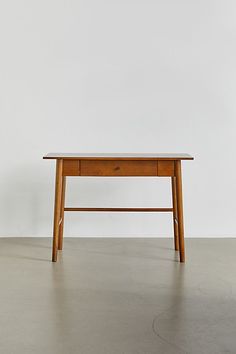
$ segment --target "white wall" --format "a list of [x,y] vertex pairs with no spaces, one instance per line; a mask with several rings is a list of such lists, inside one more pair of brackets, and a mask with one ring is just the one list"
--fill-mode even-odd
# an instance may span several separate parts
[[[1,158],[0,181],[0,236],[50,236],[52,228],[54,181],[54,162],[41,160],[46,152],[187,152],[193,154],[197,160],[183,163],[186,236],[236,236],[235,208],[236,186],[235,134],[236,130],[236,65],[236,2],[224,0],[177,1],[171,0],[83,0],[54,0],[28,1],[7,0],[0,3],[0,117],[1,123],[0,134]],[[170,191],[167,179],[76,179],[70,178],[68,188],[67,206],[168,206],[170,202]],[[171,216],[158,214],[85,214],[73,213],[66,216],[66,234],[72,236],[140,236],[171,235]]]

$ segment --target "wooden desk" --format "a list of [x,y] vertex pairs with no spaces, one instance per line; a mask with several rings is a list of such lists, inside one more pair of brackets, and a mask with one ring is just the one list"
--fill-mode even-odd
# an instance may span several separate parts
[[[185,262],[184,232],[183,213],[182,191],[181,160],[194,160],[189,154],[88,154],[50,153],[43,157],[45,159],[52,159],[56,160],[55,204],[54,209],[54,223],[53,236],[52,259],[53,263],[57,261],[57,254],[58,250],[62,250],[63,244],[64,211],[121,212],[171,212],[173,215],[174,237],[175,250],[179,250],[180,262]],[[168,208],[75,208],[65,207],[66,176],[107,176],[111,177],[116,176],[122,177],[127,176],[133,177],[138,176],[149,177],[147,176],[171,177],[172,195],[172,207]]]

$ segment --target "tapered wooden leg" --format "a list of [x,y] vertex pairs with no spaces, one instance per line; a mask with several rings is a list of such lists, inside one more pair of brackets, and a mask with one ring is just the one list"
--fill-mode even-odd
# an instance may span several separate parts
[[172,192],[172,196],[173,214],[173,219],[174,237],[174,242],[175,250],[177,251],[179,250],[179,246],[178,229],[178,224],[177,209],[177,205],[176,188],[176,177],[171,177]]
[[64,175],[62,178],[62,187],[61,204],[60,220],[59,233],[58,250],[62,250],[63,246],[63,240],[64,222],[64,216],[65,198],[66,182],[66,178]]
[[57,261],[58,242],[59,232],[59,227],[61,210],[62,190],[62,173],[63,161],[62,159],[58,159],[56,163],[56,173],[55,190],[55,194],[54,215],[54,219],[53,238],[52,259],[53,263]]
[[183,209],[182,188],[182,184],[181,165],[181,161],[175,161],[175,165],[176,185],[177,207],[178,222],[178,226],[179,246],[180,262],[185,262],[185,255],[184,236],[184,228],[183,213]]

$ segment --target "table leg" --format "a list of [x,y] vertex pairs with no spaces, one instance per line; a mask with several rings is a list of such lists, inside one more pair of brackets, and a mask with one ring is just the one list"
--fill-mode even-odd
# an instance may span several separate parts
[[179,249],[179,244],[178,229],[178,225],[177,208],[177,204],[176,187],[176,177],[171,177],[172,193],[172,198],[173,214],[173,218],[174,236],[174,242],[175,250],[178,251]]
[[175,161],[175,165],[176,185],[177,207],[178,221],[178,226],[179,246],[180,262],[185,262],[185,255],[184,236],[184,229],[183,212],[183,208],[182,187],[182,182],[181,165],[181,161]]
[[62,186],[61,203],[60,219],[59,234],[59,239],[58,246],[58,250],[62,250],[63,246],[63,240],[64,222],[64,216],[65,198],[66,182],[66,178],[64,175],[62,178]]
[[62,190],[62,173],[63,161],[62,159],[58,159],[56,163],[56,171],[55,190],[55,194],[54,215],[54,219],[53,238],[52,259],[53,263],[57,261],[58,242],[59,232],[59,227],[61,210]]

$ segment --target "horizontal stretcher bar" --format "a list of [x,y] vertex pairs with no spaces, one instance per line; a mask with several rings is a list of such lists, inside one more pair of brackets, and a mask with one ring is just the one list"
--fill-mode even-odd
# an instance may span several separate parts
[[173,208],[91,208],[93,207],[87,208],[81,208],[67,207],[63,209],[65,210],[63,211],[71,211],[90,212],[173,212]]

